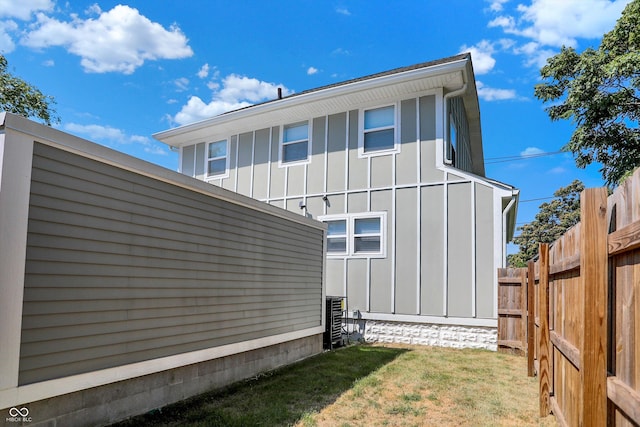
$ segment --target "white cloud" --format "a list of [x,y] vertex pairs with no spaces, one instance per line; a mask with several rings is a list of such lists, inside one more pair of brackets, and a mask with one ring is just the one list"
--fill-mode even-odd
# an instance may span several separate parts
[[516,33],[516,23],[514,18],[510,16],[498,16],[489,22],[488,25],[489,28],[501,27],[506,33]]
[[494,44],[486,40],[483,40],[473,46],[469,46],[463,45],[461,48],[461,52],[470,52],[471,54],[475,74],[478,75],[486,74],[494,68],[496,61],[492,56],[495,52]]
[[503,4],[507,3],[510,0],[488,0],[490,3],[490,10],[494,11],[495,12],[499,12],[503,10]]
[[0,52],[7,53],[14,51],[15,47],[15,43],[10,33],[14,32],[18,29],[18,25],[12,20],[6,21],[0,21]]
[[476,82],[478,97],[486,101],[495,101],[515,99],[518,97],[514,89],[501,89],[493,88],[485,86],[482,82],[478,81]]
[[578,38],[595,39],[600,38],[603,34],[612,29],[616,21],[620,16],[624,7],[632,0],[562,0],[532,0],[530,5],[519,4],[517,8],[519,15],[517,19],[509,15],[501,15],[490,22],[488,27],[501,27],[505,33],[512,34],[528,38],[544,46],[559,47],[563,45],[576,47]]
[[539,68],[545,65],[547,59],[557,53],[557,49],[562,45],[576,47],[579,39],[599,39],[605,33],[611,30],[620,16],[624,7],[632,0],[529,0],[524,4],[519,4],[510,14],[505,7],[506,1],[500,0],[488,0],[492,5],[491,10],[497,14],[487,25],[491,28],[499,28],[506,34],[514,35],[523,38],[518,46],[513,47],[512,53],[523,56],[525,66]]
[[207,78],[209,74],[210,67],[208,63],[205,63],[200,69],[197,74],[198,77],[202,79]]
[[86,14],[94,14],[98,15],[102,13],[102,9],[100,7],[97,3],[90,5],[85,11]]
[[41,11],[51,11],[54,7],[54,2],[51,0],[0,0],[0,18],[8,17],[11,18],[16,18],[25,21],[29,20],[33,13]]
[[332,50],[332,55],[343,55],[347,56],[351,54],[351,52],[350,51],[343,48],[336,48],[333,52]]
[[563,174],[567,172],[567,169],[561,166],[550,169],[549,172],[551,174]]
[[164,156],[168,155],[168,152],[163,148],[157,145],[153,144],[154,145],[145,146],[144,149],[145,152],[151,154],[156,155],[160,155]]
[[513,52],[516,54],[521,54],[525,56],[525,66],[534,66],[539,69],[545,65],[548,58],[554,55],[556,52],[550,49],[546,49],[541,47],[539,43],[535,42],[530,42],[521,46],[513,48]]
[[118,5],[107,12],[101,12],[97,18],[83,20],[73,15],[71,22],[62,22],[41,13],[37,14],[37,21],[21,41],[24,45],[35,48],[58,46],[64,47],[71,53],[81,57],[81,64],[86,71],[95,73],[116,72],[131,74],[147,60],[168,59],[177,59],[192,56],[193,52],[185,35],[175,25],[167,29],[141,15],[137,9],[122,5]]
[[526,156],[537,155],[545,153],[545,151],[539,148],[535,147],[527,147],[524,151],[520,152],[520,155],[524,157]]
[[320,71],[316,68],[312,66],[307,69],[307,75],[313,75],[319,72]]
[[68,123],[63,127],[66,131],[86,138],[93,141],[108,145],[138,144],[142,146],[145,152],[158,155],[167,155],[167,151],[152,142],[149,137],[138,135],[129,135],[123,130],[107,126],[93,124],[87,125],[83,125],[75,123]]
[[179,91],[186,91],[188,88],[190,82],[188,78],[183,77],[175,80],[174,79],[174,83]]
[[224,78],[221,85],[215,88],[213,94],[212,101],[207,103],[197,96],[192,96],[176,115],[171,120],[179,125],[190,123],[208,118],[230,111],[246,107],[256,103],[277,98],[278,87],[282,88],[283,95],[286,96],[293,92],[282,85],[266,82],[253,78],[231,74]]
[[217,97],[222,100],[229,102],[237,102],[240,100],[245,100],[254,103],[277,97],[277,87],[283,87],[283,95],[285,96],[292,93],[281,85],[266,82],[253,78],[231,74],[223,79],[222,85],[222,89],[217,93]]
[[248,102],[239,102],[233,103],[217,99],[207,104],[200,98],[193,95],[172,120],[179,125],[182,125],[202,120],[219,115],[225,112],[246,107],[252,104]]
[[96,125],[82,125],[74,123],[67,123],[64,127],[67,131],[84,136],[92,140],[113,142],[121,144],[130,142],[126,135],[122,130],[108,126]]
[[347,8],[343,8],[339,7],[335,9],[336,13],[341,14],[346,16],[350,16],[351,14],[351,13]]
[[55,66],[55,61],[52,59],[48,59],[50,60],[46,60],[41,64],[46,67],[51,67]]

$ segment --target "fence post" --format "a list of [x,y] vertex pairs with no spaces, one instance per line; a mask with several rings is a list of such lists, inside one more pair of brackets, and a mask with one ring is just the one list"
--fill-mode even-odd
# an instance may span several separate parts
[[527,286],[527,303],[526,307],[527,317],[527,331],[526,335],[527,339],[527,368],[529,377],[533,377],[535,374],[534,364],[535,350],[534,351],[535,343],[535,297],[534,293],[535,289],[535,265],[534,261],[528,261]]
[[539,323],[540,323],[538,355],[539,359],[539,385],[540,407],[540,416],[544,417],[550,414],[551,373],[550,368],[550,343],[549,320],[549,245],[545,243],[539,245],[539,260],[540,264],[539,281]]
[[608,270],[607,226],[606,222],[607,206],[607,192],[605,188],[585,189],[581,195],[581,218],[582,226],[580,240],[581,266],[581,275],[584,294],[584,326],[582,343],[580,376],[582,388],[581,419],[584,426],[602,426],[607,424],[607,320],[606,316],[607,304]]

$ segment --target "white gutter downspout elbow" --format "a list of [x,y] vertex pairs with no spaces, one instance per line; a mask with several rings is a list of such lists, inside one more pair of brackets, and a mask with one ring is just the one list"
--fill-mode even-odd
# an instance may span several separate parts
[[507,256],[506,255],[507,233],[507,216],[515,204],[517,196],[514,194],[502,214],[502,226],[503,230],[502,252],[503,256],[502,263],[502,267],[506,267],[506,260]]
[[462,87],[458,89],[448,93],[444,95],[443,100],[444,117],[444,121],[445,127],[444,132],[446,136],[444,155],[444,163],[448,165],[452,165],[453,160],[449,158],[449,150],[445,149],[451,144],[449,130],[450,126],[449,125],[448,104],[447,102],[449,98],[457,96],[462,94],[466,92],[467,88],[467,83],[464,83]]

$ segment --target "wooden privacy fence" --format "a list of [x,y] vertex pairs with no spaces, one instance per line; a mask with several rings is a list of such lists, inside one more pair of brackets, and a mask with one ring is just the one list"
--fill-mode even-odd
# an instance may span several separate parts
[[553,413],[561,425],[625,426],[640,425],[640,171],[608,196],[605,188],[585,190],[581,195],[581,222],[551,245],[540,244],[539,259],[530,262],[527,269],[498,269],[498,344],[501,351],[514,351],[527,354],[529,376],[538,375],[540,390],[540,416]]

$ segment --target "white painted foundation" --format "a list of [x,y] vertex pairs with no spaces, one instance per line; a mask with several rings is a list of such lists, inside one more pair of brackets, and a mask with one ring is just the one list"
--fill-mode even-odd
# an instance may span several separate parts
[[473,348],[497,351],[497,329],[490,327],[424,324],[391,322],[367,320],[364,329],[364,341],[371,343],[394,343],[426,345],[455,348]]

